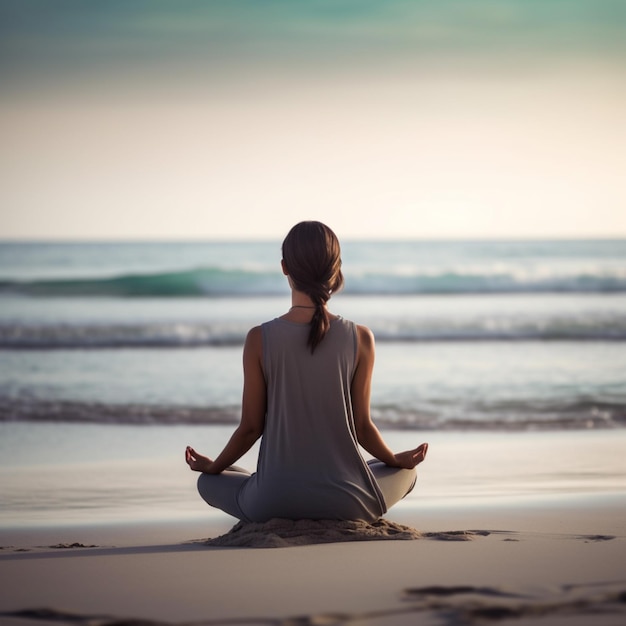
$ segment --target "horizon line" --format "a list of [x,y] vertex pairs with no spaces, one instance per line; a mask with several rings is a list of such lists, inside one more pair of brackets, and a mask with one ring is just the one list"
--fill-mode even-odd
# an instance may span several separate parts
[[[161,243],[255,243],[282,241],[287,233],[275,236],[263,235],[234,235],[169,237],[132,236],[116,237],[95,237],[91,236],[77,237],[24,237],[0,236],[0,244],[24,243],[29,244],[68,244],[101,243],[105,244],[124,243],[140,244]],[[378,236],[348,235],[340,236],[340,241],[345,242],[385,243],[402,242],[520,242],[543,241],[619,241],[626,240],[626,233],[614,234],[570,235],[549,234],[545,235],[516,235],[478,236],[474,235],[462,236],[429,236],[425,235],[405,236]]]

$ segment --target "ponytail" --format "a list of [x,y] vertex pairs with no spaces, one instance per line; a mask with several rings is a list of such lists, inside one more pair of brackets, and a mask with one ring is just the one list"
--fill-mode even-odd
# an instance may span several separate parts
[[312,353],[314,353],[315,349],[325,336],[330,327],[330,321],[327,309],[324,305],[326,303],[317,303],[316,301],[314,313],[310,322],[310,329],[308,337],[307,344],[310,348]]

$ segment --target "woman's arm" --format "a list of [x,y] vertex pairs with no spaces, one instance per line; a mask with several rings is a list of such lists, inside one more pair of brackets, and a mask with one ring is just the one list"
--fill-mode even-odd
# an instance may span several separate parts
[[197,453],[191,448],[186,449],[185,457],[186,461],[192,470],[213,474],[220,473],[232,465],[252,447],[262,434],[264,429],[267,399],[265,379],[262,368],[262,336],[260,327],[252,328],[246,338],[243,354],[244,383],[242,403],[242,417],[239,425],[222,451],[214,461]]
[[374,337],[370,329],[364,326],[357,326],[357,359],[356,368],[351,387],[352,402],[357,438],[360,445],[373,456],[390,466],[411,469],[424,460],[429,444],[423,444],[414,449],[394,454],[385,442],[377,427],[371,419],[370,406],[371,383],[375,358],[375,346]]

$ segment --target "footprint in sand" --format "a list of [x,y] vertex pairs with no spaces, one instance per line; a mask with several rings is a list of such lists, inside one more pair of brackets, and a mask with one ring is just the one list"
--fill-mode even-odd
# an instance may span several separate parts
[[593,542],[609,541],[615,539],[615,536],[609,535],[585,535],[583,536],[579,536],[578,539],[584,540],[586,543]]

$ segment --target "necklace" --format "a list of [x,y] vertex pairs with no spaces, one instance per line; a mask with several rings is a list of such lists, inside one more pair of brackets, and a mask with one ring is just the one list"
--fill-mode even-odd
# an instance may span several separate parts
[[290,311],[297,308],[310,309],[314,309],[317,307],[315,306],[296,305],[295,305],[290,308]]

